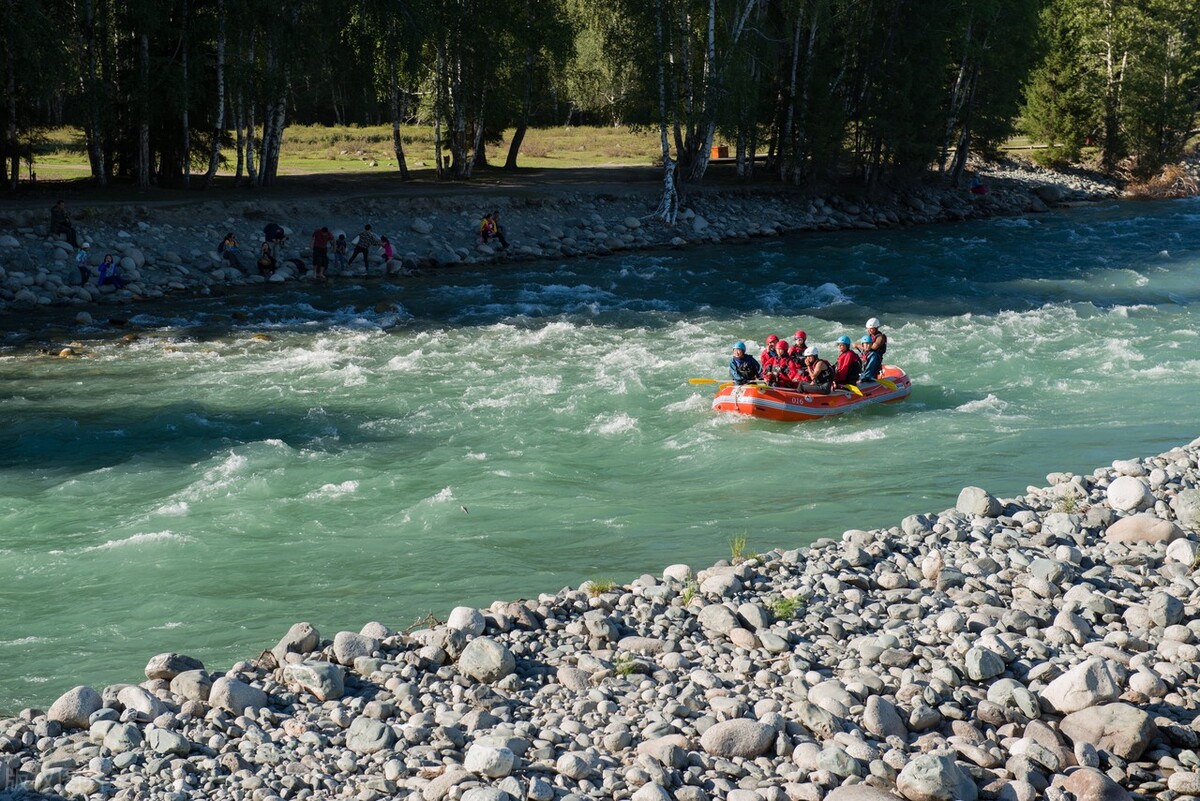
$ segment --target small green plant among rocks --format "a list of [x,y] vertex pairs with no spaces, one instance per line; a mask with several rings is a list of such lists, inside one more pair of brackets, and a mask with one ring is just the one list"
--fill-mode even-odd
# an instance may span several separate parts
[[613,666],[614,672],[620,676],[627,677],[639,672],[639,664],[634,658],[627,654],[620,654],[614,659]]
[[1053,512],[1061,512],[1069,514],[1075,513],[1078,508],[1078,500],[1076,496],[1072,495],[1065,495],[1056,500],[1052,508]]
[[777,620],[789,620],[795,617],[799,612],[803,610],[806,604],[806,599],[801,596],[786,597],[780,596],[771,600],[770,605],[771,612]]
[[680,594],[680,598],[681,602],[684,607],[688,606],[696,596],[699,590],[699,585],[694,576],[689,573],[686,580],[683,588]]
[[748,555],[746,550],[748,542],[748,538],[746,534],[742,534],[732,537],[729,542],[731,555],[731,562],[734,564],[739,564],[747,559]]
[[611,579],[601,579],[599,580],[591,580],[586,583],[586,590],[590,597],[597,597],[606,593],[611,592],[616,589],[617,583]]

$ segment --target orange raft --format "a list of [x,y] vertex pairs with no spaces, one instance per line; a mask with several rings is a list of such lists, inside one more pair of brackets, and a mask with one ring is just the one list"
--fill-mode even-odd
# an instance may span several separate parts
[[810,394],[795,390],[771,387],[758,383],[739,386],[731,384],[722,385],[713,401],[713,408],[718,411],[738,413],[764,419],[788,422],[798,422],[833,416],[874,404],[903,402],[911,392],[911,381],[902,369],[886,364],[880,377],[894,384],[894,391],[881,383],[867,382],[859,386],[862,397],[847,390],[837,390],[830,395]]

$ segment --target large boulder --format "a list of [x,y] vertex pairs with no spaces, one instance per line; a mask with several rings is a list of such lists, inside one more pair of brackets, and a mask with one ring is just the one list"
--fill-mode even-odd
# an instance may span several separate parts
[[502,778],[511,774],[516,761],[514,753],[506,747],[476,742],[468,750],[463,764],[464,768],[472,772],[488,778]]
[[469,642],[458,659],[459,670],[480,682],[489,683],[501,680],[515,671],[515,658],[509,649],[490,637],[479,637]]
[[956,509],[965,515],[976,517],[994,517],[998,515],[1002,508],[998,500],[984,489],[977,487],[966,487],[961,490],[956,503]]
[[923,754],[912,759],[903,769],[897,779],[897,788],[908,801],[977,801],[978,790],[970,775],[959,768],[950,757],[932,754]]
[[1041,693],[1041,698],[1060,714],[1067,714],[1115,700],[1122,694],[1121,677],[1109,663],[1098,657],[1092,657],[1053,680]]
[[587,779],[595,773],[597,765],[596,757],[587,752],[566,752],[556,761],[555,768],[559,774],[577,781]]
[[1154,505],[1154,497],[1146,483],[1141,479],[1131,476],[1119,476],[1107,488],[1106,495],[1110,506],[1115,510],[1122,512],[1133,512],[1149,508]]
[[247,708],[262,708],[267,706],[268,696],[264,691],[239,680],[223,676],[213,682],[209,695],[209,704],[214,707],[224,709],[236,715],[242,715]]
[[334,656],[337,662],[343,665],[353,665],[357,657],[370,656],[382,646],[378,639],[347,631],[341,631],[336,634],[333,643]]
[[101,708],[103,704],[101,696],[93,688],[86,686],[76,686],[59,697],[51,706],[47,713],[47,719],[59,722],[65,728],[88,728],[90,724],[90,716]]
[[170,681],[180,673],[193,670],[204,670],[203,662],[192,657],[176,653],[169,652],[156,655],[151,658],[145,668],[145,674],[148,679],[160,679]]
[[478,609],[471,607],[456,607],[451,611],[446,624],[448,628],[462,632],[472,637],[482,635],[485,630],[486,622],[483,614]]
[[381,721],[368,717],[362,716],[354,719],[351,723],[346,733],[346,747],[359,754],[374,754],[391,746],[395,740],[394,733],[391,727]]
[[1165,520],[1154,515],[1142,513],[1128,516],[1120,519],[1107,528],[1104,535],[1106,542],[1125,544],[1172,542],[1185,536],[1183,530],[1172,521]]
[[892,736],[906,738],[908,734],[907,728],[895,706],[888,700],[878,695],[871,695],[867,699],[863,716],[863,726],[871,733],[878,737],[885,738]]
[[146,741],[151,750],[162,755],[173,755],[186,757],[190,753],[191,744],[185,736],[176,732],[156,727],[149,727],[146,732]]
[[344,693],[344,669],[331,663],[306,661],[305,662],[289,664],[283,668],[283,677],[285,682],[311,694],[318,700],[322,702],[341,698]]
[[185,699],[204,703],[208,702],[213,682],[203,670],[193,670],[180,673],[171,680],[170,687],[171,692]]
[[1187,529],[1194,531],[1200,531],[1200,489],[1191,488],[1180,491],[1171,502],[1172,508],[1180,525]]
[[1080,710],[1066,716],[1061,722],[1060,729],[1076,746],[1086,743],[1128,761],[1137,760],[1158,733],[1156,725],[1148,713],[1129,704],[1121,703],[1111,703]]
[[124,687],[118,692],[117,699],[126,709],[135,712],[140,722],[148,722],[169,711],[167,705],[144,688],[134,685]]
[[710,755],[727,758],[754,758],[766,753],[775,739],[777,729],[762,722],[745,718],[737,718],[716,723],[705,731],[701,738],[701,747]]
[[[1071,769],[1061,787],[1072,794],[1077,801],[1132,801],[1132,796],[1105,773],[1090,767]],[[1180,773],[1171,775],[1169,781]]]
[[288,653],[295,653],[306,654],[316,650],[320,644],[320,636],[318,630],[309,623],[301,622],[293,625],[280,641],[272,650],[272,654],[280,665],[284,664]]

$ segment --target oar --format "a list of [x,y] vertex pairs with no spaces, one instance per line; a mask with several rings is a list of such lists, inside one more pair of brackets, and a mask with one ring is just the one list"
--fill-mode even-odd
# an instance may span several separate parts
[[705,385],[722,383],[717,379],[709,378],[695,377],[688,379],[688,383],[694,385]]
[[889,380],[884,379],[880,378],[875,378],[876,382],[880,384],[890,391],[896,391],[897,387],[895,383]]
[[863,394],[859,387],[854,384],[845,384],[840,386],[843,388],[850,391],[854,395],[858,397],[863,397]]

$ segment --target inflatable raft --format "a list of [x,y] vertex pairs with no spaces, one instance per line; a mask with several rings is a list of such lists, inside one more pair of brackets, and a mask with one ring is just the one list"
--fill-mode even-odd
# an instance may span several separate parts
[[797,422],[833,416],[874,404],[903,402],[911,392],[911,382],[902,369],[886,364],[880,377],[894,385],[894,389],[882,383],[866,382],[858,386],[862,396],[842,388],[828,395],[803,393],[797,390],[769,387],[762,383],[742,385],[722,384],[713,402],[713,408],[718,411],[738,413],[764,419],[789,422]]

